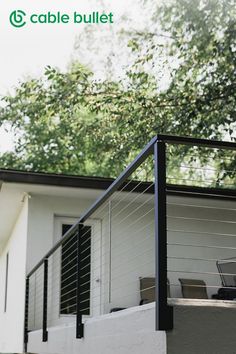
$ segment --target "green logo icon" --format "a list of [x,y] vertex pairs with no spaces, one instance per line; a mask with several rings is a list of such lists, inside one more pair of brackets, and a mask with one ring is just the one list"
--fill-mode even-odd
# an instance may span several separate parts
[[17,28],[21,28],[21,27],[25,26],[26,22],[24,21],[26,14],[24,11],[20,10],[14,10],[10,15],[10,21],[11,25]]

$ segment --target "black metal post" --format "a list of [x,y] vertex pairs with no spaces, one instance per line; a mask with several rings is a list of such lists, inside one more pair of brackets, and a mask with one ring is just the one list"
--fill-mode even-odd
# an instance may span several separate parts
[[25,296],[25,312],[24,329],[24,349],[25,353],[27,352],[28,334],[28,322],[29,298],[29,277],[26,278]]
[[80,294],[81,294],[80,284],[81,276],[81,253],[80,255],[81,249],[81,231],[83,226],[81,223],[78,225],[77,244],[77,290],[76,309],[76,338],[83,338],[84,334],[84,324],[82,323],[81,304]]
[[43,301],[43,333],[42,340],[43,342],[47,342],[48,340],[47,321],[47,314],[48,296],[48,259],[45,259],[44,262],[44,276]]
[[156,267],[156,330],[169,330],[173,329],[173,308],[167,304],[167,232],[166,209],[166,154],[165,143],[159,140],[154,146],[155,170],[155,227]]

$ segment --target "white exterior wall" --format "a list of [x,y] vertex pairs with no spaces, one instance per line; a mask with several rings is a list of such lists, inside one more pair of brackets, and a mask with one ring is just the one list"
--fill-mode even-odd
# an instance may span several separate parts
[[[112,307],[127,307],[139,305],[140,300],[139,277],[155,277],[155,269],[154,224],[154,211],[153,198],[148,195],[150,200],[140,208],[143,201],[133,203],[128,206],[128,202],[123,202],[111,212],[111,236],[109,234],[109,228],[108,215],[102,222],[102,296],[103,312],[108,313]],[[111,237],[111,257],[110,255],[110,237]],[[109,278],[112,280],[109,285]],[[111,265],[109,259],[111,258]]]
[[[87,208],[91,205],[94,200],[82,198],[67,198],[51,196],[36,195],[32,195],[29,204],[29,225],[27,251],[27,271],[29,272],[42,258],[61,236],[61,230],[57,223],[58,218],[62,218],[69,219],[71,223],[75,222]],[[59,278],[60,266],[60,249],[58,249],[54,255],[54,258],[49,258],[49,270],[48,274],[49,282],[48,287],[49,291],[48,298],[48,325],[57,325],[65,323],[70,323],[74,321],[74,316],[68,316],[59,317],[60,277]],[[42,291],[43,267],[40,267],[35,280],[34,275],[30,279],[30,290],[29,317],[29,328],[34,329],[41,328],[42,324],[42,308],[43,304]]]
[[[101,253],[98,258],[94,257],[92,267],[101,266],[100,295],[99,309],[101,314],[109,312],[111,308],[137,306],[140,300],[139,277],[154,277],[155,244],[154,239],[154,220],[153,201],[151,200],[140,209],[140,203],[136,202],[130,206],[128,202],[121,202],[116,211],[112,213],[111,234],[111,245],[109,232],[108,207],[102,214],[96,213],[91,216],[91,220],[101,221]],[[151,353],[146,348],[150,340],[155,342],[154,349],[160,339],[158,333],[146,333],[146,337],[132,332],[131,327],[133,321],[140,316],[139,312],[133,318],[129,309],[119,314],[114,313],[100,318],[87,320],[85,327],[87,332],[86,337],[83,341],[75,341],[74,316],[68,316],[60,321],[62,327],[50,327],[58,325],[58,321],[49,321],[49,340],[47,344],[41,342],[42,332],[38,331],[30,333],[30,343],[29,350],[36,353],[67,354],[79,351],[83,353],[106,353],[105,348],[109,348],[110,352],[122,353],[118,343],[124,344],[122,354],[140,347],[145,352]],[[225,235],[235,235],[236,210],[234,201],[176,196],[169,196],[167,209],[168,219],[168,242],[200,245],[230,246],[236,248],[235,237],[225,237]],[[29,271],[50,248],[54,241],[55,218],[59,216],[72,217],[79,217],[93,202],[85,199],[38,196],[32,196],[30,203],[29,235],[27,267]],[[171,257],[209,258],[214,261],[191,262],[181,259],[168,259],[169,279],[171,284],[171,297],[181,297],[181,291],[178,278],[195,278],[204,280],[209,287],[208,292],[209,297],[221,286],[221,282],[215,260],[235,256],[235,249],[217,249],[205,247],[175,246],[169,245],[167,254]],[[126,334],[118,335],[116,331],[124,325],[123,321],[127,321]],[[154,310],[147,316],[152,316],[152,330],[154,330]],[[105,342],[105,332],[109,329],[110,337]],[[58,296],[51,299],[52,304],[60,300]],[[204,273],[211,272],[216,274],[194,274],[195,271]],[[92,314],[98,314],[97,307],[92,309]],[[146,342],[140,344],[141,338],[147,338]],[[112,250],[110,265],[110,246]],[[116,322],[112,322],[112,318],[116,318]],[[144,331],[146,325],[144,321]]]
[[[0,337],[0,352],[5,353],[19,353],[23,351],[24,329],[24,316],[25,294],[26,260],[27,225],[28,219],[28,202],[26,197],[23,206],[14,226],[9,239],[3,251],[0,256]],[[6,312],[4,314],[5,289],[6,267],[6,256],[9,252],[8,279],[7,304]]]
[[129,354],[133,353],[138,354],[166,354],[166,333],[162,331],[155,331],[155,325],[154,320],[155,316],[153,303],[140,307],[140,306],[123,311],[89,319],[85,322],[84,335],[84,339],[75,339],[75,327],[73,324],[62,327],[55,327],[49,330],[47,343],[41,343],[42,331],[33,331],[29,335],[28,351],[33,353],[48,354],[110,354]]
[[[108,207],[104,212],[92,215],[90,220],[101,221],[101,252],[93,253],[91,270],[101,268],[100,285],[100,300],[91,302],[95,305],[91,314],[108,313],[112,307],[124,307],[137,306],[140,301],[139,277],[154,277],[155,269],[154,214],[152,199],[140,208],[142,202],[137,199],[135,203],[122,202],[112,211],[111,226],[111,246],[110,241],[108,214]],[[229,246],[236,248],[235,237],[227,237],[223,235],[233,235],[235,231],[236,213],[235,202],[226,200],[169,196],[167,208],[168,220],[168,243],[220,246]],[[39,196],[33,196],[30,201],[29,235],[27,264],[29,271],[51,247],[55,241],[54,233],[56,216],[80,216],[91,204],[92,200]],[[194,278],[204,280],[209,287],[208,292],[209,298],[222,285],[215,260],[235,256],[235,250],[169,245],[168,250],[168,257],[207,258],[213,261],[199,261],[179,259],[168,259],[168,277],[171,284],[171,297],[182,297],[179,278]],[[96,247],[92,248],[92,252],[98,247],[99,243],[95,241]],[[68,323],[73,319],[69,318],[64,321]],[[97,232],[92,238],[97,238]],[[201,274],[201,272],[215,274]]]
[[208,354],[235,354],[236,340],[235,332],[236,328],[235,315],[236,317],[236,304],[232,301],[225,301],[213,300],[209,301],[205,300],[193,300],[173,299],[171,302],[173,306],[174,318],[174,330],[167,333],[167,354],[174,354],[178,353],[185,354],[197,354],[201,353]]
[[[74,316],[65,317],[58,322],[49,321],[51,338],[48,344],[41,344],[41,330],[30,334],[31,351],[37,353],[63,354],[76,352],[80,346],[81,353],[99,352],[106,354],[105,343],[111,352],[124,349],[122,354],[129,350],[152,353],[147,349],[150,342],[154,344],[150,350],[162,350],[165,346],[165,336],[154,331],[154,307],[136,307],[140,300],[139,277],[154,277],[155,246],[154,237],[154,213],[152,195],[140,196],[131,205],[129,200],[123,201],[111,212],[111,235],[109,231],[108,208],[102,213],[94,213],[88,222],[93,223],[92,244],[92,277],[98,280],[96,291],[90,290],[96,299],[92,299],[92,316],[107,313],[114,307],[135,307],[122,312],[88,319],[85,326],[87,339],[79,342],[75,340]],[[85,197],[87,192],[83,191],[83,198],[69,198],[32,194],[30,199],[24,198],[24,203],[7,242],[0,256],[0,353],[21,353],[23,348],[25,289],[25,276],[56,242],[55,230],[57,217],[66,217],[77,218],[95,201]],[[236,201],[175,196],[169,196],[167,209],[168,217],[168,242],[211,246],[216,246],[220,248],[180,246],[168,246],[168,256],[173,257],[208,258],[213,261],[190,261],[182,259],[168,259],[169,279],[171,284],[171,297],[182,297],[178,277],[204,279],[208,287],[209,298],[221,285],[221,280],[217,269],[215,260],[224,258],[235,257],[236,251],[235,227],[236,223]],[[7,313],[4,312],[6,257],[9,252],[9,263]],[[59,295],[52,294],[49,300],[52,305],[59,302]],[[135,324],[145,317],[148,321],[144,320],[138,329]],[[42,322],[42,310],[37,325],[39,329]],[[53,345],[58,342],[60,346],[53,349]],[[55,330],[50,326],[62,325]],[[113,208],[118,201],[114,201]],[[98,245],[102,246],[98,252]],[[211,275],[202,273],[216,273]],[[107,343],[105,337],[109,337]],[[98,269],[102,270],[100,275]]]
[[[236,202],[223,199],[168,196],[167,200],[168,258],[168,278],[171,285],[170,294],[174,299],[182,296],[179,278],[201,279],[205,280],[209,299],[222,286],[220,276],[216,264],[217,260],[236,257],[236,235],[235,231],[236,219]],[[120,209],[125,208],[118,216],[112,214],[111,231],[111,242],[112,246],[111,261],[111,290],[110,302],[108,301],[109,253],[109,236],[107,220],[103,220],[103,251],[104,255],[103,280],[104,288],[102,292],[105,295],[101,302],[105,303],[104,310],[106,314],[113,307],[126,307],[138,305],[140,300],[139,277],[154,277],[155,269],[154,211],[152,199],[140,209],[140,204],[134,203],[126,209],[126,204],[119,204]]]
[[[168,218],[168,242],[173,245],[168,246],[168,257],[192,258],[192,260],[168,258],[168,269],[171,270],[168,274],[169,281],[174,286],[171,286],[171,297],[182,297],[179,285],[179,278],[198,279],[204,280],[208,287],[207,291],[209,299],[222,286],[220,276],[216,264],[216,260],[225,259],[236,257],[236,201],[213,199],[177,197],[169,197],[167,210]],[[174,245],[178,243],[188,245],[196,245],[196,247]],[[197,262],[196,258],[202,259]],[[236,262],[235,264],[235,274],[236,272]]]
[[[127,203],[121,202],[114,210],[112,217],[111,243],[112,251],[110,266],[110,256],[108,208],[101,213],[95,213],[87,222],[92,224],[92,262],[91,271],[93,280],[91,290],[92,315],[107,313],[114,307],[127,307],[139,305],[140,300],[139,283],[139,277],[148,276],[154,276],[154,214],[152,201],[147,203],[141,209],[138,200],[134,203],[127,207]],[[29,228],[27,265],[28,271],[42,258],[55,242],[55,232],[56,226],[55,222],[58,217],[78,217],[91,205],[92,201],[83,199],[37,196],[33,195],[29,203]],[[42,293],[40,289],[42,278],[42,268],[38,275],[39,281],[36,290],[40,294],[36,300],[37,304],[36,316],[31,322],[34,328],[40,328],[43,319],[37,315],[42,310]],[[59,286],[56,282],[57,290],[50,292],[52,306],[50,310],[54,325],[60,324],[61,320],[57,317],[59,308],[55,306],[55,297],[59,303]],[[67,323],[73,321],[73,317],[67,316],[61,321]],[[111,266],[111,293],[109,298],[109,276]],[[54,260],[54,266],[59,269],[58,262]],[[50,283],[54,275],[49,272]],[[56,253],[56,258],[59,259],[59,249]],[[98,278],[100,286],[100,292],[98,288]],[[51,258],[48,262],[51,266]]]
[[27,271],[29,272],[51,248],[54,244],[55,216],[73,217],[77,218],[95,201],[90,199],[70,198],[57,197],[40,195],[32,195],[29,204],[29,229],[28,233],[27,256]]

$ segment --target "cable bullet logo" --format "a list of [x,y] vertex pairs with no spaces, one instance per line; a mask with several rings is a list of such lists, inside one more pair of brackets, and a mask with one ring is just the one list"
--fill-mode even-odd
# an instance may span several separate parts
[[26,25],[26,22],[24,21],[26,14],[24,11],[20,10],[14,10],[10,15],[10,21],[11,25],[17,28],[20,28]]

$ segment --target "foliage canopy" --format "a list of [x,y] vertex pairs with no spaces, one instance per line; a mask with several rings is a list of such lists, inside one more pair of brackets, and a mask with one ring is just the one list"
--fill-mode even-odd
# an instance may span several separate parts
[[[86,175],[116,176],[140,150],[156,133],[160,133],[217,139],[235,139],[236,121],[236,83],[235,79],[236,69],[236,11],[235,0],[197,0],[193,1],[183,0],[173,1],[158,7],[153,7],[152,25],[146,31],[133,33],[128,42],[129,49],[134,57],[133,64],[126,68],[125,75],[119,80],[94,80],[93,73],[87,68],[78,63],[73,63],[66,73],[48,66],[40,79],[30,79],[18,85],[14,94],[3,97],[3,106],[0,112],[0,124],[8,123],[15,134],[15,150],[1,155],[1,167],[38,171]],[[236,165],[235,159],[228,162],[219,158],[217,168],[233,170]],[[169,78],[165,88],[161,88],[160,73],[166,73]],[[201,154],[199,162],[214,156]],[[170,167],[177,173],[175,158]],[[178,151],[179,157],[187,152],[183,149]]]

